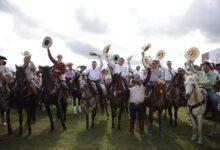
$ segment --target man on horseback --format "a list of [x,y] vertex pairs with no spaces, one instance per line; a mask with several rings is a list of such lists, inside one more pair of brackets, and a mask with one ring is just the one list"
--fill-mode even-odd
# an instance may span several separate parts
[[[148,82],[146,86],[146,92],[148,93],[147,96],[149,96],[150,95],[152,90],[154,86],[155,81],[160,80],[162,80],[160,81],[164,80],[164,76],[162,71],[159,67],[159,62],[157,60],[153,60],[151,64],[151,67],[149,68],[150,67],[143,62],[143,64],[145,68],[148,72],[147,73],[147,79],[145,79],[149,81]],[[142,52],[142,60],[144,60],[145,56],[144,52]]]
[[138,66],[140,65],[136,66],[136,69],[132,69],[130,63],[130,61],[128,61],[128,65],[129,71],[130,72],[134,75],[137,75],[135,74],[139,75],[140,78],[143,82],[145,78],[146,78],[144,72],[140,70],[140,66]]
[[62,62],[63,56],[60,54],[57,55],[57,60],[55,60],[52,56],[49,48],[47,49],[48,53],[48,56],[51,61],[54,65],[52,69],[52,74],[55,78],[56,79],[57,79],[59,84],[61,88],[63,93],[64,93],[65,97],[68,98],[69,96],[68,91],[69,89],[65,81],[65,77],[66,65]]
[[101,78],[101,73],[103,66],[103,61],[100,55],[97,55],[100,61],[100,65],[101,66],[97,67],[97,63],[96,61],[92,61],[92,68],[86,70],[84,74],[89,76],[88,77],[88,78],[95,83],[100,97],[102,99],[104,98],[103,93],[102,87],[101,85],[101,81],[100,76]]
[[[126,89],[128,86],[128,82],[126,78],[128,73],[128,69],[126,65],[125,64],[124,58],[119,58],[119,63],[114,63],[116,62],[111,61],[108,55],[108,54],[106,55],[107,59],[108,65],[111,69],[112,67],[112,73],[114,74],[118,74],[118,75],[120,74],[122,78],[123,82],[123,83]],[[111,90],[115,90],[112,88],[115,88],[111,86]]]
[[40,89],[35,80],[35,74],[36,68],[34,64],[31,60],[31,55],[29,51],[23,51],[25,52],[21,54],[24,56],[24,62],[23,66],[25,70],[27,79],[31,84],[31,87],[34,94],[37,95],[37,89]]
[[198,81],[201,87],[205,89],[207,93],[208,99],[210,100],[211,104],[212,119],[213,118],[214,118],[216,114],[217,110],[217,101],[216,96],[212,88],[215,83],[216,83],[216,79],[217,75],[216,72],[211,70],[212,67],[210,63],[206,61],[202,64],[202,71],[198,71],[194,69],[192,60],[191,62],[190,60],[187,64],[190,72],[191,71],[194,75],[195,74],[198,79]]
[[74,80],[75,74],[75,72],[72,67],[73,65],[73,63],[68,63],[66,64],[67,68],[65,74],[67,83],[69,84],[69,83],[73,78]]

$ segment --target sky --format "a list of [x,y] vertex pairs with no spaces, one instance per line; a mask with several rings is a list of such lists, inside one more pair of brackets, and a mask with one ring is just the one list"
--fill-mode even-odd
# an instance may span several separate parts
[[[146,53],[154,58],[158,50],[165,50],[166,56],[162,61],[162,65],[168,60],[173,61],[174,69],[184,65],[185,60],[184,53],[191,47],[199,47],[200,53],[204,53],[220,47],[220,0],[130,0],[50,0],[0,0],[0,55],[5,55],[8,59],[7,66],[12,66],[22,64],[23,60],[22,52],[26,50],[30,51],[32,55],[32,59],[36,65],[52,65],[47,55],[46,49],[42,48],[42,41],[45,36],[50,36],[54,40],[51,49],[52,54],[55,58],[57,54],[63,54],[64,62],[73,62],[75,67],[79,65],[90,65],[95,58],[89,55],[89,51],[95,51],[101,55],[103,47],[108,44],[112,45],[110,52],[112,54],[118,54],[126,59],[129,55],[134,55],[131,61],[132,65],[141,64],[141,58],[142,46],[147,43],[151,43],[152,47]],[[201,59],[197,59],[196,63],[199,63]]]

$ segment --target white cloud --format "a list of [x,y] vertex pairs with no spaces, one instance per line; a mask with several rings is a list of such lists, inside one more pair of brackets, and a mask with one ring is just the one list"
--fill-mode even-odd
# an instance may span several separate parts
[[[164,49],[167,55],[164,61],[169,60],[173,61],[176,68],[183,65],[184,61],[184,54],[187,49],[193,46],[198,47],[202,53],[216,48],[220,46],[218,42],[208,43],[207,38],[213,37],[213,40],[218,39],[220,35],[216,34],[211,34],[215,30],[208,30],[205,25],[207,20],[202,19],[203,9],[212,11],[211,15],[216,16],[219,7],[214,4],[220,4],[209,0],[205,0],[201,3],[197,0],[138,0],[134,1],[124,0],[94,0],[90,1],[86,0],[64,0],[60,1],[48,0],[10,0],[6,1],[0,0],[0,16],[1,20],[0,37],[0,53],[8,57],[8,64],[11,65],[22,63],[22,58],[21,53],[24,49],[32,51],[34,63],[42,65],[51,64],[47,56],[46,50],[41,47],[41,43],[45,35],[49,35],[55,40],[51,50],[54,56],[61,52],[64,56],[64,62],[72,61],[75,65],[86,64],[90,65],[91,59],[88,55],[88,51],[95,50],[101,52],[105,44],[112,44],[111,53],[120,55],[125,58],[130,55],[134,55],[134,62],[140,62],[141,56],[141,48],[143,44],[150,42],[152,46],[148,53],[154,57],[158,49]],[[203,20],[194,23],[193,25],[188,24],[189,31],[186,32],[186,28],[182,28],[180,22],[187,19],[188,22],[193,21],[193,16],[199,17],[198,20]],[[214,18],[212,22],[213,27],[217,27],[219,22]],[[198,12],[194,13],[191,8],[196,4]]]

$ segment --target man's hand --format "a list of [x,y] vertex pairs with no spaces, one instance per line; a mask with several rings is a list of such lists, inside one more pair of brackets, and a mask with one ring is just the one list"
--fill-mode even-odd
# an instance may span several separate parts
[[142,55],[143,58],[145,53],[144,52],[144,51],[141,53]]

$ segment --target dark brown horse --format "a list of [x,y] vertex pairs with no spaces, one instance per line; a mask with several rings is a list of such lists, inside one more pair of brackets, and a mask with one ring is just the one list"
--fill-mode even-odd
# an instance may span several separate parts
[[48,66],[40,66],[40,71],[42,75],[42,87],[43,91],[42,98],[43,102],[48,114],[50,120],[51,126],[50,132],[54,130],[54,124],[51,110],[50,106],[53,105],[55,105],[57,110],[57,118],[60,119],[61,124],[63,128],[63,130],[66,130],[67,128],[65,123],[66,119],[67,104],[65,95],[64,94],[59,86],[58,81],[58,79],[56,79],[52,76],[51,72],[51,68]]
[[150,97],[148,105],[149,107],[149,122],[150,122],[148,130],[148,134],[151,135],[152,135],[153,123],[153,116],[154,112],[158,111],[159,128],[159,133],[161,137],[163,133],[162,122],[162,115],[165,104],[164,91],[165,93],[164,89],[164,85],[162,81],[155,81],[153,89],[151,93],[150,92]]
[[122,79],[121,74],[115,74],[113,75],[112,76],[112,80],[110,92],[109,97],[111,105],[112,124],[112,128],[114,128],[115,124],[114,123],[117,113],[118,110],[118,129],[120,129],[121,115],[122,112],[126,105],[129,98],[129,89],[126,87],[125,86]]
[[[169,82],[166,93],[166,104],[168,108],[168,112],[170,119],[169,118],[170,122],[170,126],[172,126],[172,124],[175,128],[177,125],[177,119],[178,111],[180,104],[180,100],[181,96],[180,95],[180,91],[184,89],[181,89],[182,85],[184,86],[183,82],[182,81],[183,77],[184,79],[184,74],[183,74],[180,72],[176,73],[175,74],[170,82]],[[174,108],[174,124],[173,123],[173,117],[172,108]]]

